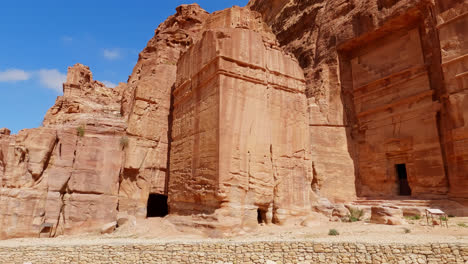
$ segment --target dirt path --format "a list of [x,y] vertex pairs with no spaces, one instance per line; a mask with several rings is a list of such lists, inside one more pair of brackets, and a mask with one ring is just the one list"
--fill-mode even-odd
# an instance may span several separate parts
[[[178,228],[166,219],[160,218],[139,220],[136,227],[123,227],[108,235],[100,235],[94,234],[75,236],[66,236],[50,239],[29,238],[0,241],[0,246],[13,247],[35,245],[81,245],[106,244],[113,245],[139,243],[151,243],[184,242],[188,243],[218,241],[240,242],[253,241],[278,241],[309,240],[319,242],[345,242],[378,243],[386,244],[391,243],[459,243],[468,244],[468,228],[461,225],[468,225],[468,218],[449,218],[449,228],[438,226],[427,226],[424,220],[408,220],[408,224],[400,226],[392,226],[371,224],[362,221],[353,223],[340,223],[330,222],[323,219],[313,222],[312,226],[308,227],[295,226],[283,227],[272,225],[259,226],[254,230],[243,232],[238,236],[220,239],[212,235],[214,231],[187,227],[183,229]],[[335,229],[341,234],[337,236],[328,236],[329,229]]]

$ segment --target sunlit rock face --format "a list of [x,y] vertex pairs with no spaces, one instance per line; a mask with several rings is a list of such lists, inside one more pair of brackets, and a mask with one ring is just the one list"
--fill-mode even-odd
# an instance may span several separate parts
[[207,28],[201,40],[190,48],[179,60],[176,87],[174,91],[174,106],[170,162],[169,204],[172,214],[192,214],[197,213],[214,214],[221,223],[227,222],[223,218],[232,218],[239,225],[256,225],[258,211],[264,212],[268,222],[283,223],[292,216],[303,216],[310,212],[310,196],[312,179],[309,144],[307,132],[307,106],[304,92],[305,84],[302,71],[296,60],[282,51],[278,46],[273,35],[262,23],[257,14],[242,8],[232,8],[212,15],[206,20]]
[[171,93],[176,79],[177,63],[181,54],[186,51],[188,47],[200,39],[203,23],[209,14],[196,4],[178,6],[176,14],[172,15],[156,29],[154,36],[140,54],[136,65],[130,77],[122,98],[122,114],[127,122],[128,127],[126,131],[128,140],[125,150],[125,158],[121,177],[119,205],[119,210],[145,218],[147,212],[146,208],[149,193],[167,195],[168,163],[169,140],[171,121],[170,111],[171,107]]
[[128,82],[111,89],[95,79],[87,66],[77,64],[69,68],[63,91],[46,115],[40,128],[23,130],[13,136],[8,129],[0,128],[0,238],[52,236],[98,232],[117,220],[117,213],[146,218],[149,195],[160,195],[167,200],[176,224],[211,227],[230,233],[237,228],[254,227],[260,222],[283,224],[294,223],[315,210],[329,216],[346,215],[347,209],[343,205],[359,197],[437,199],[437,204],[447,204],[454,214],[466,214],[468,203],[468,40],[468,4],[462,0],[400,0],[329,1],[253,0],[245,8],[235,7],[210,14],[195,4],[182,6],[155,30],[155,34],[141,53]]
[[124,134],[126,125],[120,114],[120,91],[123,85],[114,89],[108,88],[103,84],[92,79],[92,75],[88,67],[78,64],[69,68],[66,84],[64,82],[64,95],[57,98],[56,104],[49,110],[43,122],[44,127],[19,131],[18,135],[0,134],[0,204],[1,212],[0,216],[1,238],[23,237],[28,236],[37,237],[44,229],[52,227],[49,233],[53,235],[85,233],[94,230],[99,226],[115,220],[117,209],[120,170],[123,162],[124,152],[119,143]]
[[468,172],[467,161],[466,110],[466,74],[467,30],[467,2],[462,0],[416,1],[386,1],[376,0],[354,1],[305,1],[283,0],[273,1],[253,0],[247,5],[253,10],[260,12],[277,37],[282,47],[287,51],[294,53],[305,73],[307,97],[309,101],[310,129],[314,175],[320,195],[332,201],[345,201],[351,199],[355,194],[366,197],[393,197],[409,195],[414,198],[450,198],[466,203],[468,193],[466,184]]

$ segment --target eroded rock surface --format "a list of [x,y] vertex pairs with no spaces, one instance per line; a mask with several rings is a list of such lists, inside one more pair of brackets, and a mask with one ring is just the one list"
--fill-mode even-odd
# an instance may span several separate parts
[[[207,20],[207,30],[200,41],[192,46],[180,59],[174,96],[174,108],[171,150],[171,166],[169,186],[169,205],[173,214],[214,214],[222,225],[229,222],[229,226],[257,225],[258,217],[264,217],[266,222],[283,223],[293,216],[306,216],[310,210],[311,177],[310,146],[307,130],[307,108],[303,73],[296,60],[282,51],[277,44],[274,36],[257,14],[246,9],[235,7],[211,15]],[[225,218],[234,219],[228,222]]]
[[394,225],[400,225],[404,223],[405,223],[405,221],[403,217],[403,212],[400,208],[392,206],[375,206],[371,208],[371,216],[370,221],[373,223],[379,224]]
[[128,81],[128,86],[123,97],[122,112],[128,123],[127,135],[128,139],[125,154],[125,160],[120,188],[120,194],[119,209],[146,218],[146,207],[149,193],[167,194],[167,174],[170,125],[171,92],[176,79],[177,63],[182,52],[201,37],[202,25],[209,14],[194,3],[193,5],[183,5],[177,8],[177,13],[169,18],[156,29],[155,35],[148,43],[146,48],[140,53],[138,61]]
[[[429,199],[450,200],[450,212],[466,214],[468,203],[468,71],[467,51],[468,6],[465,0],[384,1],[380,0],[348,1],[251,0],[247,8],[236,7],[210,14],[195,4],[178,6],[177,12],[158,27],[153,37],[142,52],[128,82],[111,89],[94,79],[89,68],[79,63],[69,68],[63,94],[46,114],[42,128],[23,130],[13,136],[8,129],[0,128],[0,239],[95,232],[127,215],[130,220],[146,217],[149,195],[158,195],[169,201],[169,213],[181,216],[172,218],[176,224],[219,228],[229,233],[235,227],[254,227],[259,223],[286,224],[297,217],[304,223],[310,224],[309,213],[313,210],[337,220],[348,211],[342,204],[352,202],[358,195],[372,202],[372,197]],[[430,205],[440,204],[428,199]]]
[[382,1],[378,0],[352,1],[341,1],[251,0],[248,7],[261,13],[264,19],[272,28],[283,48],[295,54],[305,73],[307,95],[309,99],[310,127],[314,180],[321,195],[333,202],[351,199],[356,191],[359,196],[374,197],[395,197],[401,195],[410,195],[414,197],[448,197],[462,201],[467,198],[466,135],[463,125],[466,121],[466,108],[461,108],[465,101],[466,43],[466,1],[460,0],[440,1]]
[[78,64],[69,69],[64,89],[64,95],[58,98],[55,105],[48,112],[44,120],[44,127],[19,131],[17,135],[0,134],[1,185],[0,206],[2,212],[0,216],[1,238],[36,236],[47,227],[52,226],[52,235],[81,233],[92,231],[98,226],[113,221],[117,212],[119,177],[124,155],[119,142],[124,133],[126,125],[120,114],[120,105],[119,88],[115,89],[107,88],[101,83],[93,80],[88,67]]

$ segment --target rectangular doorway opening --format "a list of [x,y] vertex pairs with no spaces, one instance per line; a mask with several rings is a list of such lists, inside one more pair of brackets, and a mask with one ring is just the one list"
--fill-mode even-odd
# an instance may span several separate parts
[[164,195],[156,194],[150,194],[148,199],[147,206],[147,217],[163,217],[167,215],[168,215],[168,206],[167,201],[168,197]]
[[399,195],[402,196],[411,196],[411,189],[409,185],[408,180],[406,164],[396,164],[395,166],[398,179],[399,191]]
[[266,210],[258,209],[257,212],[257,218],[258,224],[266,224],[267,222],[267,212]]

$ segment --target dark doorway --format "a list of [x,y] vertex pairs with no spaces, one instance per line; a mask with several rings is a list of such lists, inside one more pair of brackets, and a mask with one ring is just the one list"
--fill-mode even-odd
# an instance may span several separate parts
[[164,195],[156,194],[150,194],[148,199],[147,206],[147,217],[163,217],[167,215],[168,215],[168,208],[167,201],[168,197]]
[[259,209],[257,211],[257,218],[258,224],[263,224],[261,223],[266,224],[267,222],[266,216],[267,212],[267,211]]
[[406,164],[398,164],[394,166],[396,166],[396,170],[398,179],[399,187],[399,195],[404,196],[411,196],[411,189],[408,182],[407,171]]

